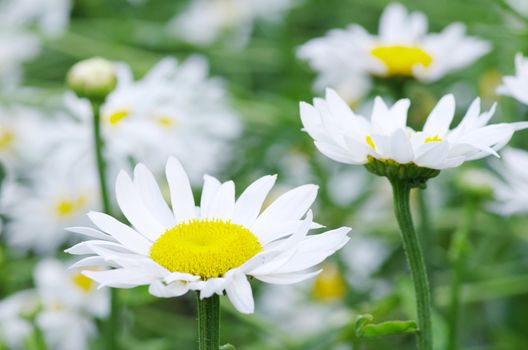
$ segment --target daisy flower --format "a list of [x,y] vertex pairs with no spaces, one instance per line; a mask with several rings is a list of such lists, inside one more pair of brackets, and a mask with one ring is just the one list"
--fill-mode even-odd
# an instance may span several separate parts
[[490,206],[491,210],[505,216],[516,214],[520,214],[528,212],[528,152],[520,149],[507,148],[502,153],[502,159],[500,163],[496,162],[494,167],[500,177],[495,178],[492,184],[495,200]]
[[[95,284],[92,280],[80,273],[80,269],[68,269],[64,263],[53,259],[42,260],[36,267],[34,274],[36,289],[42,309],[37,316],[36,322],[43,334],[49,348],[60,350],[83,350],[88,349],[89,339],[97,333],[94,320],[104,318],[109,314],[110,304],[110,295],[108,290],[96,288]],[[63,331],[68,328],[68,332]]]
[[115,267],[107,271],[84,271],[85,275],[95,280],[102,286],[125,288],[148,285],[150,294],[160,297],[180,296],[191,290],[198,291],[201,299],[226,293],[233,305],[242,313],[253,313],[254,302],[248,277],[275,284],[288,284],[298,282],[317,275],[320,271],[311,269],[348,242],[349,228],[344,227],[316,235],[307,235],[311,227],[320,227],[313,223],[309,208],[317,195],[317,187],[313,185],[300,186],[282,195],[261,212],[263,202],[276,181],[276,176],[266,176],[253,183],[235,201],[235,184],[231,181],[221,183],[216,179],[206,175],[199,207],[195,203],[188,177],[178,160],[170,158],[165,169],[170,191],[172,210],[165,202],[151,172],[142,163],[135,167],[133,180],[123,171],[116,180],[116,196],[120,209],[131,225],[127,225],[104,213],[92,212],[88,215],[97,228],[73,227],[68,230],[95,238],[71,247],[68,252],[72,254],[91,255],[78,264],[99,265]]
[[497,88],[497,93],[513,97],[523,104],[528,105],[528,60],[519,52],[515,57],[515,71],[516,71],[514,76],[507,76],[503,77],[502,81],[502,85]]
[[429,115],[422,130],[416,131],[407,126],[407,116],[410,103],[409,99],[401,99],[391,106],[387,106],[380,97],[376,97],[370,119],[354,113],[335,91],[328,88],[325,99],[314,99],[313,105],[301,102],[300,107],[301,119],[305,130],[314,140],[316,147],[326,156],[339,162],[350,164],[366,164],[374,160],[404,164],[411,163],[419,167],[439,170],[456,167],[469,160],[479,159],[491,155],[498,156],[497,151],[509,141],[515,131],[528,127],[528,122],[506,123],[487,125],[495,111],[495,106],[486,112],[481,112],[480,99],[475,99],[458,125],[454,129],[449,129],[455,114],[455,100],[453,95],[447,95],[441,98]]
[[12,181],[6,183],[3,195],[3,214],[8,218],[5,230],[7,242],[11,248],[22,251],[33,251],[39,254],[50,254],[71,238],[64,230],[64,226],[78,225],[86,222],[85,214],[88,209],[98,205],[97,184],[94,172],[79,169],[73,170],[66,170],[56,165],[44,167],[36,171],[34,178],[30,186]]
[[27,317],[37,309],[38,303],[36,293],[32,290],[25,290],[12,295],[0,301],[0,346],[5,345],[8,349],[17,350],[25,350],[26,340],[32,335],[33,329],[31,322]]
[[227,32],[233,31],[238,40],[238,44],[243,45],[247,43],[254,24],[257,20],[264,20],[271,21],[280,19],[282,15],[294,5],[296,0],[195,0],[181,13],[169,22],[168,29],[170,32],[188,42],[200,45],[209,45],[218,39]]
[[367,75],[385,78],[398,76],[413,77],[422,81],[435,81],[451,71],[466,67],[490,50],[489,43],[473,37],[465,37],[465,26],[460,23],[453,23],[439,33],[431,34],[427,33],[427,19],[424,14],[417,12],[409,13],[401,4],[389,4],[381,15],[378,35],[372,35],[359,25],[354,24],[345,29],[336,29],[329,32],[325,37],[313,39],[298,48],[298,56],[307,61],[320,75],[317,85],[322,81],[333,87],[345,85],[355,86],[354,83]]

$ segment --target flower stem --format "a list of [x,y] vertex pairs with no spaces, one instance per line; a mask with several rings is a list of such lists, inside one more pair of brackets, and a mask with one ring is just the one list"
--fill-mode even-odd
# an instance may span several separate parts
[[469,242],[468,238],[476,210],[476,201],[472,199],[468,199],[465,204],[462,222],[460,226],[453,236],[450,250],[450,254],[453,266],[452,271],[452,276],[450,288],[450,299],[448,321],[449,326],[447,350],[454,350],[458,349],[458,329],[460,309],[460,300],[461,286],[466,266],[466,259],[468,250]]
[[[90,100],[93,112],[93,141],[97,167],[97,171],[99,182],[100,195],[102,204],[103,211],[107,214],[111,215],[111,210],[107,180],[106,162],[104,156],[104,141],[101,132],[100,109],[100,103],[94,100]],[[111,289],[111,308],[110,315],[107,321],[105,337],[106,349],[111,350],[118,350],[117,338],[119,318],[119,301],[117,289]]]
[[432,342],[431,299],[426,268],[419,240],[414,228],[411,215],[409,201],[411,185],[404,180],[391,179],[391,183],[393,191],[394,208],[396,217],[400,228],[403,244],[411,274],[415,292],[419,330],[418,335],[418,348],[421,350],[432,350]]
[[216,294],[208,298],[200,299],[199,293],[197,293],[198,319],[198,326],[199,330],[198,345],[198,350],[218,350],[220,346],[219,336],[220,306],[219,296]]

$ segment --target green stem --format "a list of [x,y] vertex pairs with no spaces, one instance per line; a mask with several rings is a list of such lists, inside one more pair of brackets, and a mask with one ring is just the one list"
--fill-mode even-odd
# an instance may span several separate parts
[[452,269],[452,276],[450,288],[450,299],[448,321],[449,326],[448,335],[448,339],[447,350],[458,350],[458,329],[460,313],[460,304],[461,288],[466,266],[466,261],[469,244],[469,235],[476,211],[476,201],[472,199],[468,199],[465,204],[462,223],[457,231],[454,233],[450,249],[450,253],[453,266]]
[[218,350],[220,346],[219,334],[220,314],[220,305],[219,296],[216,294],[208,298],[200,299],[199,293],[197,293],[198,319],[198,329],[199,333],[198,342],[198,350]]
[[420,188],[416,191],[418,199],[418,214],[419,216],[418,229],[425,256],[426,264],[429,272],[432,264],[432,249],[433,233],[432,229],[430,213],[428,203],[425,197],[426,197],[425,189]]
[[[111,209],[107,181],[106,162],[104,156],[104,141],[101,133],[100,104],[98,101],[90,100],[93,112],[93,141],[97,167],[97,171],[99,182],[100,195],[102,203],[103,211],[107,214],[111,215]],[[119,318],[119,304],[118,291],[115,289],[111,289],[111,311],[106,326],[105,341],[107,350],[114,350],[118,349],[117,338]]]
[[426,268],[419,240],[415,231],[412,220],[409,201],[411,187],[407,182],[395,179],[391,179],[391,183],[393,191],[394,207],[396,217],[400,228],[403,245],[407,258],[415,291],[419,331],[418,334],[418,348],[421,350],[432,350],[432,342],[431,299]]

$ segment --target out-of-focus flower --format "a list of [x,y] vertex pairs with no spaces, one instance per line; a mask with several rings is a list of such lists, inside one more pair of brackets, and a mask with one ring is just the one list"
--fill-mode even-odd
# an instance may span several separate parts
[[93,99],[103,100],[115,87],[117,82],[116,70],[113,63],[105,59],[99,57],[95,57],[78,62],[70,69],[67,75],[67,84],[78,96]]
[[55,164],[40,169],[33,174],[33,185],[27,186],[12,181],[6,184],[5,192],[6,197],[4,206],[5,214],[8,219],[8,223],[5,229],[7,242],[12,248],[23,251],[30,250],[40,254],[52,254],[72,236],[64,231],[64,227],[86,223],[85,213],[88,209],[97,206],[97,184],[94,172],[81,169],[64,169],[68,164],[59,164]]
[[486,125],[495,112],[495,106],[485,113],[480,114],[480,101],[477,97],[462,120],[455,129],[449,129],[455,113],[455,101],[453,95],[446,95],[438,103],[428,117],[422,131],[415,131],[407,126],[407,113],[411,102],[407,99],[401,99],[391,107],[386,106],[381,98],[376,98],[370,120],[362,116],[353,113],[347,105],[334,91],[329,89],[325,99],[315,99],[313,106],[306,103],[300,103],[301,117],[305,129],[314,140],[317,148],[328,157],[340,162],[350,164],[369,164],[373,159],[387,163],[394,162],[398,164],[413,164],[419,167],[434,169],[442,169],[456,167],[468,160],[478,159],[491,155],[498,156],[496,151],[502,148],[510,139],[515,131],[528,127],[528,122],[506,123]]
[[16,85],[20,80],[22,75],[21,64],[35,57],[38,53],[40,49],[40,45],[39,41],[35,35],[26,32],[22,30],[18,30],[13,28],[4,28],[0,23],[0,87],[11,87]]
[[37,308],[38,301],[35,292],[29,290],[16,293],[0,301],[0,346],[5,345],[8,349],[17,350],[21,350],[25,349],[25,340],[30,337],[33,331],[33,327],[29,318],[30,314],[34,313]]
[[[427,34],[427,20],[424,14],[418,12],[410,13],[400,4],[390,4],[384,11],[380,19],[379,34],[375,36],[368,33],[361,27],[355,24],[344,30],[332,30],[325,37],[313,39],[299,48],[298,53],[299,57],[308,61],[320,75],[315,85],[320,88],[323,83],[342,91],[342,86],[348,86],[349,90],[355,89],[358,96],[367,86],[363,79],[368,75],[386,78],[397,76],[412,77],[424,81],[435,81],[451,71],[467,66],[490,50],[490,44],[477,38],[465,36],[465,27],[460,23],[452,23],[440,33]],[[351,97],[346,94],[344,96],[348,101]]]
[[487,198],[493,196],[493,183],[494,179],[492,175],[489,171],[483,169],[477,168],[472,168],[468,169],[464,169],[458,173],[458,175],[455,180],[456,185],[460,188],[462,192],[469,195],[480,198]]
[[528,60],[519,52],[515,57],[515,71],[516,71],[514,76],[507,76],[503,77],[503,84],[497,88],[497,93],[513,97],[522,103],[528,105]]
[[507,148],[502,153],[502,161],[494,163],[494,167],[500,176],[494,180],[493,185],[495,201],[489,206],[491,210],[502,215],[508,215],[519,214],[528,212],[528,152],[520,149]]
[[50,259],[41,261],[37,266],[34,275],[37,291],[43,309],[38,314],[36,321],[43,334],[50,349],[65,350],[81,350],[88,349],[89,338],[96,334],[95,318],[105,318],[109,312],[109,294],[107,289],[97,289],[93,281],[76,270],[70,270],[60,261]]
[[224,34],[231,31],[236,35],[239,44],[245,45],[251,33],[254,22],[258,20],[277,20],[288,10],[294,5],[295,0],[193,0],[185,11],[174,18],[169,24],[168,30],[175,35],[189,42],[201,45],[211,44]]
[[56,36],[62,34],[67,28],[69,24],[70,14],[72,4],[72,0],[3,0],[0,6],[0,15],[3,25],[11,27],[29,27],[35,24],[41,33],[51,36]]
[[[201,299],[225,292],[234,306],[242,313],[252,313],[254,308],[252,292],[247,276],[252,276],[264,282],[279,284],[292,284],[312,277],[321,272],[309,270],[344,245],[348,240],[349,228],[344,227],[316,235],[306,236],[311,227],[319,227],[313,223],[309,208],[317,195],[317,187],[313,185],[300,186],[282,195],[261,213],[262,204],[276,180],[276,176],[265,176],[248,187],[235,202],[235,184],[231,181],[221,183],[211,176],[206,176],[199,209],[195,205],[188,178],[182,166],[174,157],[167,162],[166,172],[172,205],[172,211],[167,205],[150,171],[142,163],[135,167],[133,181],[124,171],[119,175],[116,184],[117,201],[124,215],[133,226],[128,226],[105,214],[92,212],[88,216],[101,231],[84,227],[70,228],[70,231],[92,235],[98,239],[80,243],[67,251],[73,254],[96,254],[81,261],[92,264],[94,260],[117,268],[107,271],[84,271],[85,275],[105,286],[124,288],[148,285],[151,294],[161,297],[181,296],[191,290],[199,291]],[[300,219],[308,212],[306,219]]]

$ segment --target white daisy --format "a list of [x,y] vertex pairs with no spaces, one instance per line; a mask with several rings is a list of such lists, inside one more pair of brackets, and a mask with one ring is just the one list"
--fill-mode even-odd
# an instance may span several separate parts
[[19,30],[12,28],[5,28],[0,25],[0,87],[12,87],[17,85],[22,76],[21,64],[32,59],[40,52],[40,43],[36,36],[21,30]]
[[411,102],[407,99],[401,99],[389,108],[380,97],[376,97],[370,120],[354,113],[342,99],[332,90],[328,88],[325,99],[314,99],[313,105],[301,102],[300,112],[305,131],[314,139],[316,147],[326,156],[340,162],[350,164],[367,164],[372,159],[384,161],[393,161],[400,164],[412,163],[420,167],[434,169],[442,169],[456,167],[468,160],[480,159],[489,155],[498,156],[496,151],[503,147],[510,139],[515,131],[528,127],[528,122],[506,123],[486,125],[496,110],[494,105],[489,111],[480,113],[480,99],[476,98],[457,127],[449,129],[455,113],[455,101],[453,95],[446,95],[438,103],[429,115],[422,131],[415,131],[407,126],[407,113]]
[[211,44],[227,32],[232,31],[237,37],[239,44],[245,44],[248,40],[251,33],[254,22],[258,20],[277,20],[288,10],[294,5],[295,0],[196,0],[190,2],[189,7],[171,21],[168,28],[171,33],[189,42],[200,45],[204,45]]
[[[424,14],[417,12],[409,13],[401,4],[389,4],[380,18],[379,35],[370,35],[364,28],[355,24],[343,30],[339,29],[332,30],[324,37],[311,40],[299,48],[298,53],[299,57],[308,61],[312,67],[320,73],[317,85],[323,82],[333,87],[348,86],[351,90],[358,81],[363,81],[366,74],[380,77],[411,76],[423,81],[435,81],[451,71],[467,66],[490,50],[490,44],[477,38],[465,36],[465,26],[460,23],[454,23],[445,28],[441,33],[427,34],[427,19]],[[362,91],[366,83],[361,83],[358,93]]]
[[6,184],[3,202],[4,202],[4,214],[7,218],[7,224],[5,229],[7,242],[11,248],[23,251],[30,250],[40,254],[50,254],[71,238],[64,230],[64,226],[78,225],[86,222],[85,214],[88,209],[98,205],[97,186],[95,172],[89,171],[85,172],[81,169],[71,170],[66,170],[56,165],[34,170],[32,185],[29,186],[11,181]]
[[516,71],[514,76],[507,76],[503,77],[502,82],[503,84],[497,88],[497,92],[500,94],[514,97],[516,99],[520,102],[524,104],[528,105],[528,59],[524,57],[520,52],[515,57],[515,71]]
[[[206,171],[214,171],[227,160],[227,149],[229,141],[239,134],[241,127],[239,120],[231,108],[222,81],[208,77],[208,65],[206,60],[194,55],[180,65],[173,59],[169,58],[162,60],[141,79],[134,81],[130,67],[124,64],[117,64],[118,86],[107,98],[101,109],[102,130],[105,141],[105,152],[108,163],[120,168],[128,167],[131,159],[144,162],[157,173],[162,171],[165,161],[169,155],[176,155],[188,166],[191,177],[194,181]],[[92,112],[88,101],[69,95],[64,99],[68,109],[77,119],[70,122],[70,130],[62,136],[66,146],[62,148],[77,160],[80,154],[88,155],[92,154],[90,128],[92,117]]]
[[26,340],[33,334],[33,327],[28,317],[31,314],[37,309],[38,301],[35,292],[31,290],[27,290],[16,293],[0,301],[0,346],[5,345],[8,349],[17,350],[21,350],[25,349]]
[[499,175],[492,183],[495,201],[489,206],[492,210],[502,215],[508,215],[528,213],[528,152],[520,149],[507,148],[502,153],[502,159],[499,165],[498,161],[494,167]]
[[65,264],[57,260],[50,259],[39,262],[35,269],[34,275],[37,291],[42,308],[37,317],[36,321],[43,334],[49,349],[66,350],[81,350],[88,349],[88,339],[96,334],[96,326],[93,319],[104,318],[109,314],[109,295],[108,290],[101,290],[96,288],[95,284],[92,280],[80,273],[78,269],[68,269]]
[[247,278],[251,276],[268,283],[285,284],[298,282],[316,275],[319,271],[309,270],[340,248],[348,241],[349,228],[344,227],[316,235],[307,235],[310,228],[315,226],[310,212],[302,219],[315,199],[318,187],[311,185],[300,186],[282,195],[261,213],[262,204],[275,182],[276,176],[266,176],[251,184],[235,202],[235,190],[233,181],[222,183],[212,177],[206,176],[200,204],[196,206],[187,175],[179,162],[173,157],[167,162],[166,175],[169,184],[172,210],[167,205],[150,171],[142,163],[135,167],[133,180],[125,173],[121,171],[116,183],[116,197],[121,210],[132,226],[128,226],[105,214],[94,212],[89,213],[90,218],[100,230],[84,227],[75,227],[68,230],[96,238],[76,245],[67,251],[72,254],[91,254],[88,258],[81,260],[80,264],[99,264],[117,267],[108,271],[84,271],[85,275],[105,286],[124,288],[148,285],[151,294],[161,297],[172,297],[182,295],[191,290],[199,291],[201,299],[225,292],[233,304],[242,313],[253,313],[254,305],[251,287]]

